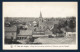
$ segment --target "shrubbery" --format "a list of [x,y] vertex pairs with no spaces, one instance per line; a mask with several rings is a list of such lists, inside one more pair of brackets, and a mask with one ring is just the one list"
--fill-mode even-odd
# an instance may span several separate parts
[[[63,31],[69,32],[67,31],[71,32],[75,32],[76,31],[75,27],[76,29],[76,17],[71,17],[67,19],[66,17],[66,20],[60,20],[58,24],[54,24],[54,28],[52,30],[53,34],[58,34],[56,33],[61,34],[65,32]],[[63,29],[65,30],[60,30]]]

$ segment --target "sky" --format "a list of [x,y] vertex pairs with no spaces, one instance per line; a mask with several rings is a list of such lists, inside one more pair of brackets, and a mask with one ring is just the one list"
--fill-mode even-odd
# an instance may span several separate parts
[[43,17],[48,17],[46,18],[52,17],[56,18],[57,17],[68,17],[73,16],[77,17],[77,4],[79,3],[75,2],[3,2],[3,17],[36,17],[36,18],[40,16],[40,12],[41,12]]

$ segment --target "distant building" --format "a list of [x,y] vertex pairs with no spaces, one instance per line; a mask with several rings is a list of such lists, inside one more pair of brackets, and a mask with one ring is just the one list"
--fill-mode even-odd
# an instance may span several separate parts
[[40,11],[40,17],[34,21],[33,20],[33,24],[36,26],[33,27],[34,29],[33,35],[43,35],[44,34],[45,36],[45,30],[46,26],[42,17],[42,13]]
[[21,43],[24,43],[25,44],[30,42],[29,39],[32,38],[32,30],[20,30],[20,32],[17,36],[17,41]]
[[39,23],[39,29],[40,31],[44,31],[45,25],[44,21],[42,17],[42,13],[40,11]]
[[66,37],[72,37],[76,35],[76,32],[66,32]]
[[15,26],[11,26],[13,27],[5,27],[4,31],[5,29],[5,38],[7,39],[11,39],[15,40],[17,35],[17,27]]
[[[27,36],[31,36],[32,35],[32,30],[20,30],[20,33],[17,35],[17,38],[19,36],[20,38],[22,39],[22,38],[21,38],[22,36],[25,36],[27,38]],[[21,37],[20,36],[21,36]],[[24,38],[23,39],[24,39]]]

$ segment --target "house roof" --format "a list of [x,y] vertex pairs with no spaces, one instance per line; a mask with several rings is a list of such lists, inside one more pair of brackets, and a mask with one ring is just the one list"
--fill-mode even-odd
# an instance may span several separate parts
[[20,33],[17,35],[32,35],[32,30],[20,30]]
[[17,31],[17,27],[15,26],[11,26],[13,27],[5,27],[5,31],[8,32],[16,32]]
[[33,23],[38,23],[35,21],[33,21]]

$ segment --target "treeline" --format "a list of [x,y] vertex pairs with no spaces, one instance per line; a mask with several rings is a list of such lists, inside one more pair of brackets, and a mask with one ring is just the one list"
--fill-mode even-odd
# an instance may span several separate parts
[[62,19],[61,21],[60,19],[58,24],[54,24],[54,28],[52,30],[53,34],[57,34],[57,33],[61,34],[67,32],[75,32],[76,30],[76,17],[71,17],[65,20]]
[[[50,22],[51,21],[54,24],[54,28],[52,30],[53,33],[55,34],[55,33],[63,33],[65,31],[65,32],[75,32],[76,30],[75,28],[76,28],[76,17],[66,17],[66,18],[42,18],[45,19],[47,22]],[[20,19],[20,18],[10,18],[10,17],[5,17],[5,24],[6,26],[12,26],[12,25],[25,24],[28,23],[29,21],[31,21],[31,20],[34,21],[35,20],[35,18],[29,18],[27,19],[27,18],[22,18]],[[19,21],[25,19],[25,21],[22,22],[22,21]],[[28,22],[25,22],[25,21],[28,21]],[[38,20],[39,18],[36,19]],[[33,19],[33,20],[32,20]]]

